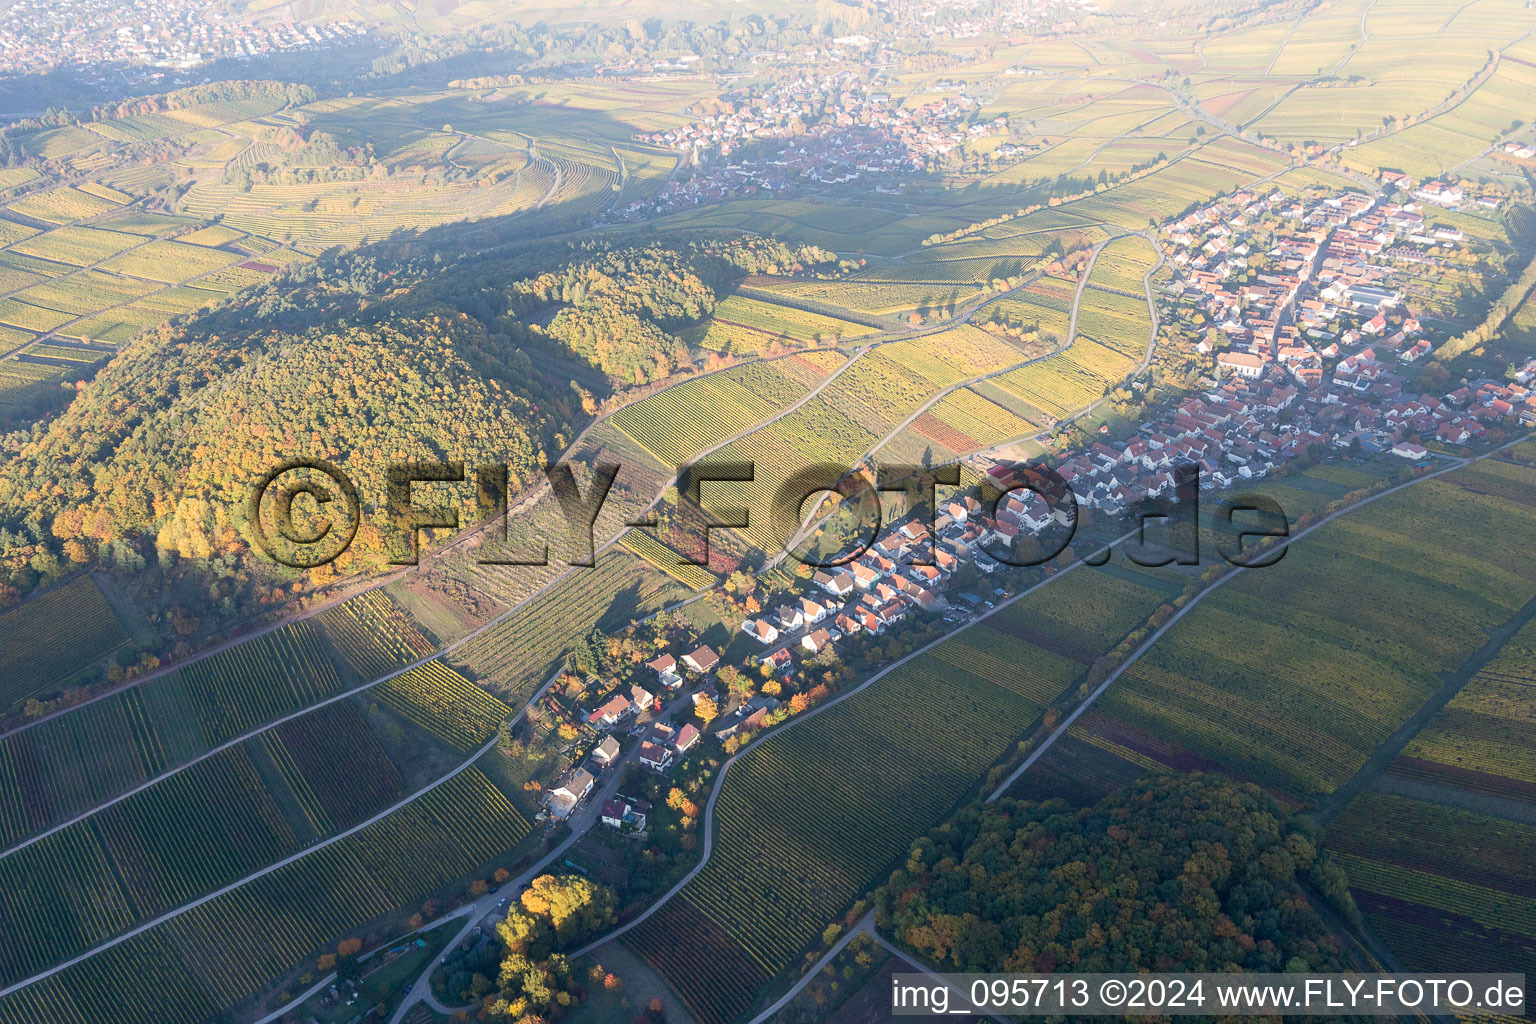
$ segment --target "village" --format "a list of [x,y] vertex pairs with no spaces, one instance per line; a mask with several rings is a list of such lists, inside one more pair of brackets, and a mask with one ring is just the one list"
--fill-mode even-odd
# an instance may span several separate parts
[[[897,103],[875,69],[866,79],[851,71],[803,71],[756,94],[737,96],[725,109],[678,128],[642,136],[640,140],[684,153],[695,168],[693,175],[676,178],[656,194],[613,212],[615,220],[632,220],[737,196],[780,193],[787,189],[814,190],[854,183],[877,194],[900,194],[906,182],[967,141],[986,136],[1008,136],[1007,118],[973,120],[984,100],[955,83],[940,81],[933,88],[945,96],[911,108]],[[1021,158],[1034,148],[1021,138],[999,144],[991,155],[998,160]]]
[[[958,622],[990,607],[1007,589],[976,584],[1006,565],[1023,540],[1073,522],[1078,504],[1109,518],[1133,512],[1149,499],[1176,499],[1178,467],[1198,466],[1200,489],[1214,493],[1271,476],[1303,456],[1387,457],[1408,469],[1507,427],[1536,425],[1536,358],[1504,378],[1472,381],[1428,394],[1419,373],[1436,339],[1406,300],[1405,284],[1466,243],[1461,231],[1439,224],[1423,204],[1447,210],[1468,201],[1455,186],[1399,178],[1384,183],[1404,199],[1393,202],[1359,192],[1337,192],[1306,199],[1241,191],[1165,225],[1161,232],[1177,274],[1161,301],[1197,311],[1208,329],[1177,328],[1177,336],[1210,366],[1204,389],[1188,394],[1124,439],[1098,438],[1051,458],[1053,469],[1072,491],[1073,505],[1021,488],[1014,466],[982,454],[966,461],[1003,498],[993,513],[971,492],[941,501],[930,523],[907,515],[855,557],[804,573],[788,592],[745,596],[736,628],[760,648],[747,666],[723,665],[721,651],[697,642],[663,651],[644,663],[651,679],[604,694],[584,719],[598,740],[546,791],[546,808],[557,818],[566,817],[597,789],[597,778],[621,761],[621,737],[633,742],[637,770],[657,777],[671,771],[707,737],[736,746],[752,733],[806,709],[831,691],[801,687],[792,708],[781,701],[806,667],[831,664],[853,639],[882,636],[914,616]],[[615,793],[602,793],[601,821],[622,834],[644,836],[649,803]],[[672,721],[704,704],[700,726]],[[736,684],[753,669],[773,685]],[[1260,222],[1278,224],[1257,252]]]

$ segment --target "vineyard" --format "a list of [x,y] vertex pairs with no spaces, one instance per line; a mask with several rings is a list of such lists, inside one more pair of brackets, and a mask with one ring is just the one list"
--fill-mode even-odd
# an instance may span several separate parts
[[84,188],[69,186],[49,191],[35,193],[10,204],[10,209],[25,216],[56,224],[66,224],[72,221],[100,215],[109,212],[126,201],[128,197],[116,199],[94,194]]
[[1527,623],[1500,650],[1413,739],[1388,769],[1393,775],[1482,794],[1536,803],[1536,733],[1532,726],[1531,708],[1536,705],[1536,623]]
[[[848,411],[833,405],[834,396],[846,399],[855,394],[846,383],[851,372],[873,353],[862,358],[821,393],[793,412],[715,452],[710,458],[720,464],[743,462],[754,466],[755,478],[751,483],[712,483],[709,488],[721,505],[746,508],[749,527],[739,532],[752,545],[764,551],[777,550],[789,536],[799,519],[789,501],[774,501],[781,482],[818,464],[831,467],[850,468],[878,439],[855,420],[857,403],[849,403]],[[888,378],[901,381],[905,372],[894,366]],[[864,380],[887,378],[877,370]],[[916,387],[909,377],[903,387]]]
[[170,284],[179,284],[198,276],[212,272],[238,260],[237,255],[221,250],[158,239],[147,242],[104,263],[102,268]]
[[1352,801],[1327,830],[1326,845],[1349,875],[1352,892],[1371,926],[1412,970],[1495,970],[1528,973],[1536,964],[1536,875],[1529,852],[1536,842],[1536,827],[1487,814],[1368,791]]
[[369,590],[319,614],[314,621],[322,633],[359,680],[371,680],[430,655],[436,648],[436,638],[428,636],[381,590]]
[[[165,913],[299,850],[306,843],[346,828],[390,806],[405,794],[405,782],[352,701],[335,702],[260,734],[258,739],[226,748],[64,828],[6,854],[0,861],[0,910],[17,940],[0,960],[4,982],[25,977],[141,921]],[[442,731],[462,731],[465,713],[441,699],[422,707],[445,716]],[[84,898],[72,891],[81,877],[93,879]],[[284,807],[295,808],[303,818],[290,820]]]
[[621,409],[611,416],[612,425],[636,441],[665,466],[675,470],[686,464],[696,455],[735,433],[772,416],[778,409],[753,391],[721,372],[689,379]]
[[1156,253],[1152,243],[1139,236],[1126,236],[1108,243],[1095,258],[1089,281],[1091,285],[1140,294],[1144,293],[1144,276],[1156,263]]
[[204,740],[211,746],[248,731],[280,715],[305,707],[339,691],[342,684],[311,626],[303,621],[255,638],[180,668],[167,682],[154,681],[162,690],[174,688],[196,715]]
[[340,691],[341,683],[308,622],[301,621],[167,674],[110,695],[0,739],[0,840],[9,844],[115,796],[273,718],[299,710]]
[[717,303],[710,326],[701,343],[704,347],[723,352],[753,352],[777,339],[828,344],[871,333],[874,328],[821,314],[738,295],[730,295]]
[[103,261],[142,243],[144,239],[135,235],[83,226],[64,226],[11,245],[11,251],[81,267]]
[[914,426],[919,433],[958,454],[965,454],[995,445],[1005,440],[1036,432],[1038,426],[968,389],[961,389],[948,395],[915,421]]
[[[761,981],[789,967],[837,913],[870,885],[921,833],[950,810],[1055,697],[1157,607],[1161,592],[1081,568],[895,669],[870,688],[756,747],[734,764],[715,807],[715,851],[703,870],[660,912],[625,940],[669,981],[702,1024],[725,1024],[748,1008]],[[678,955],[703,939],[709,957]]]
[[653,566],[688,588],[696,591],[717,583],[719,578],[703,566],[688,563],[681,554],[659,541],[649,533],[639,529],[631,529],[620,538],[620,544],[634,554],[644,559]]
[[259,740],[305,816],[306,823],[319,836],[347,828],[396,802],[405,794],[405,781],[351,699],[331,703],[260,734]]
[[1075,286],[1071,283],[1057,278],[1042,277],[1035,282],[988,306],[986,310],[994,321],[1016,327],[1032,327],[1040,337],[1061,342],[1067,339],[1070,327],[1070,315],[1075,295]]
[[58,1024],[94,1024],[102,1019],[102,1007],[111,1004],[111,1019],[122,1024],[202,1024],[257,993],[274,977],[393,907],[410,905],[511,849],[531,827],[479,770],[470,768],[380,821],[243,886],[182,913],[31,986],[0,999],[0,1023],[33,1024],[42,1018]]
[[595,568],[574,568],[539,596],[505,617],[454,653],[452,661],[467,668],[475,680],[516,707],[523,705],[558,666],[570,643],[596,626],[610,632],[628,625],[631,621],[687,595],[688,591],[628,552],[611,551],[599,557]]
[[129,637],[95,582],[85,575],[0,616],[0,711],[11,710],[29,698],[43,695],[65,683],[72,675],[96,663],[129,642]]
[[856,280],[792,282],[773,286],[771,292],[872,315],[886,315],[914,311],[926,316],[942,311],[953,311],[957,306],[979,294],[979,287],[969,284],[952,285],[868,282]]
[[[1481,528],[1462,530],[1467,485],[1478,483],[1479,473],[1465,470],[1394,495],[1330,524],[1287,552],[1284,571],[1247,573],[1209,598],[1172,628],[1096,705],[1097,713],[1160,738],[1177,754],[1222,766],[1231,773],[1298,796],[1327,793],[1344,781],[1429,695],[1440,673],[1456,667],[1536,592],[1536,583],[1510,567],[1502,552],[1536,538],[1536,513],[1529,501],[1536,477],[1527,470],[1519,495],[1480,497]],[[1350,581],[1348,604],[1337,601],[1341,579]],[[1434,537],[1457,536],[1455,549],[1443,548]]]
[[3,981],[12,983],[170,908],[237,879],[299,848],[243,747],[234,747],[96,814],[0,859],[0,906],[15,941],[6,946]]
[[509,707],[439,661],[433,661],[386,680],[369,690],[370,697],[428,732],[453,750],[467,754],[482,745],[513,712]]
[[1069,358],[1067,352],[993,378],[989,383],[1012,396],[1048,414],[1055,420],[1066,418],[1103,397],[1118,380],[1104,377]]

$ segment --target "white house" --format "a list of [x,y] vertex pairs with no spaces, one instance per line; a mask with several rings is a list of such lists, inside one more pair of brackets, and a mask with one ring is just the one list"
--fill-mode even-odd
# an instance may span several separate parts
[[771,645],[779,639],[779,630],[765,619],[747,619],[742,624],[742,630],[764,645]]
[[682,678],[678,671],[676,659],[669,653],[665,653],[647,663],[647,667],[655,673],[660,683],[670,689],[676,689],[682,684]]
[[606,768],[616,761],[620,752],[620,745],[615,737],[607,734],[593,749],[590,756],[593,763],[602,768]]

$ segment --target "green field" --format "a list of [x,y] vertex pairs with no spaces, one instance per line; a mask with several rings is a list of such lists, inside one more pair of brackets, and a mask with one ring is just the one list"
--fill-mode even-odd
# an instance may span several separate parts
[[371,919],[398,906],[412,904],[512,848],[529,830],[529,825],[478,770],[471,767],[418,800],[354,834],[156,926],[51,977],[0,999],[0,1020],[8,1024],[32,1024],[41,1019],[67,1024],[94,1024],[102,1019],[102,1005],[110,1000],[112,1020],[125,1024],[201,1024],[252,996],[275,977]]
[[44,695],[66,683],[72,675],[96,663],[131,640],[94,580],[84,575],[5,614],[0,616],[0,709],[11,710],[29,698]]
[[[1161,764],[1214,764],[1237,776],[1304,799],[1327,793],[1346,781],[1432,692],[1441,672],[1452,670],[1536,593],[1536,583],[1508,563],[1503,551],[1536,535],[1536,515],[1530,502],[1536,473],[1485,464],[1409,488],[1335,521],[1290,548],[1279,568],[1246,573],[1205,600],[1144,655],[1094,707],[1100,718],[1092,731]],[[1460,525],[1474,493],[1486,528],[1468,532]],[[1505,481],[1506,494],[1491,495],[1480,485],[1491,474]],[[1349,580],[1350,600],[1344,607],[1336,601],[1340,580]]]

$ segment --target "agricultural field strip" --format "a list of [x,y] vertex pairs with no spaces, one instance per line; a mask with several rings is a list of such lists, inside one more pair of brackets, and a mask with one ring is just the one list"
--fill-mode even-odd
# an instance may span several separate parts
[[[104,308],[94,309],[72,318],[45,332],[40,333],[30,341],[0,359],[14,359],[72,326],[110,312],[127,307],[166,291],[189,285],[193,282],[227,269],[227,267],[216,267],[176,283],[157,281],[122,271],[109,271],[128,279],[154,285],[155,289],[144,295],[131,298]],[[160,239],[154,235],[149,235],[125,249],[111,253],[86,266],[58,263],[66,272],[50,280],[59,281],[101,269],[103,264],[133,252]],[[88,226],[93,222],[120,214],[136,205],[140,200],[133,203],[61,225],[55,225],[53,229],[72,226]],[[0,299],[11,298],[35,286],[35,282],[0,296]],[[221,293],[209,293],[211,299]]]
[[493,736],[454,769],[362,822],[212,892],[145,922],[45,971],[0,990],[0,998],[43,980],[69,967],[113,947],[166,921],[170,920],[351,836],[408,805],[460,775],[495,746],[498,736]]
[[[865,458],[871,457],[902,431],[950,394],[989,379],[1058,355],[1070,347],[1072,340],[1069,332],[1069,338],[1058,347],[1047,353],[957,382],[936,392],[925,402],[911,412],[908,416],[880,438],[878,442],[866,452]],[[1016,287],[994,297],[991,301],[998,301],[1034,283],[1042,276],[1044,272],[1036,272]],[[1073,317],[1075,322],[1077,305],[1074,301]],[[1079,300],[1082,293],[1081,286],[1078,293]]]
[[[763,731],[722,764],[704,808],[702,827],[704,848],[699,862],[671,888],[635,919],[593,941],[570,955],[572,959],[581,957],[606,943],[623,935],[649,918],[703,870],[710,858],[713,846],[713,813],[724,782],[733,764],[764,742],[810,720],[865,690],[910,662],[928,653],[974,626],[1001,612],[1086,563],[1080,559],[1064,570],[1033,585],[956,628],[940,636],[878,671],[857,686],[777,726]],[[1133,529],[1093,552],[1110,549],[1138,535]]]
[[[1118,237],[1130,237],[1122,235],[1113,237],[1095,245],[1078,283],[1074,298],[1066,340],[1054,350],[1038,357],[968,379],[943,390],[909,416],[878,442],[865,456],[874,454],[898,433],[908,426],[945,396],[951,392],[1053,357],[1067,351],[1076,339],[1078,315],[1082,298],[1094,265],[1103,249]],[[989,299],[988,303],[1003,299],[1035,283],[1044,275],[1044,271],[1037,271],[1017,286]],[[1146,368],[1144,363],[1136,372]],[[1156,328],[1154,311],[1154,338]],[[1045,428],[1039,433],[1048,433]]]
[[[124,272],[122,276],[156,285],[157,289],[148,294],[100,309],[92,310],[39,334],[34,339],[0,358],[15,358],[61,331],[87,320],[128,306],[163,291],[185,286],[226,269],[219,266],[176,283],[154,281]],[[562,173],[559,165],[537,153],[533,140],[530,136],[526,151],[531,159],[546,165],[551,175],[551,183],[539,200],[529,210],[541,208],[559,191],[562,181]],[[87,266],[76,267],[72,265],[60,263],[61,268],[68,267],[68,272],[53,280],[58,280],[100,268],[101,264],[135,251],[158,240],[157,236],[150,235],[126,249],[109,255]],[[96,221],[117,215],[143,201],[135,198],[134,202],[52,227],[87,226]],[[501,142],[467,132],[459,131],[460,141],[471,138],[513,152],[520,151]],[[65,187],[90,180],[87,175],[61,183]],[[26,289],[29,285],[0,297],[9,298]],[[247,235],[269,241],[257,232],[247,231]]]
[[[1070,727],[1116,680],[1156,644],[1159,639],[1192,609],[1225,584],[1247,572],[1244,567],[1234,566],[1231,570],[1194,596],[1165,623],[1150,635],[1085,699],[1051,732],[1014,772],[1009,775],[987,798],[987,803],[999,799]],[[1292,534],[1268,550],[1279,551],[1339,517],[1415,484],[1430,480],[1487,459],[1533,435],[1528,435],[1482,455],[1467,459],[1459,459],[1440,469],[1395,485],[1324,517],[1303,530]]]
[[[1159,262],[1146,272],[1144,279],[1151,316],[1151,330],[1143,359],[1129,377],[1144,371],[1152,359],[1159,320],[1151,290],[1150,278],[1166,262],[1161,245],[1152,234],[1133,232],[1108,238],[1095,246],[1078,284],[1074,299],[1067,342],[1051,353],[963,382],[941,392],[885,435],[862,456],[867,459],[951,391],[1058,356],[1067,351],[1075,339],[1078,310],[1095,261],[1103,248],[1119,238],[1147,237],[1157,249]],[[961,318],[945,322],[950,326],[967,322],[986,305],[1006,298],[1036,282],[1044,273],[1039,271],[1014,288],[992,295]],[[807,534],[816,523],[814,508],[802,522],[800,530],[785,548],[766,568],[771,568],[787,556],[788,552],[804,541]],[[1058,421],[1057,428],[1089,414],[1106,400],[1102,398]],[[835,509],[822,518],[829,518],[836,513]],[[1054,428],[1045,428],[1038,432],[1043,434]]]
[[1393,733],[1352,776],[1334,790],[1313,815],[1319,824],[1326,825],[1342,812],[1352,799],[1368,788],[1430,723],[1438,713],[1454,700],[1482,669],[1494,660],[1513,635],[1513,629],[1507,637],[1498,630],[1481,649],[1473,653],[1452,675],[1452,679],[1432,692],[1424,704]]
[[[329,696],[232,738],[168,770],[0,852],[1,859],[114,805],[222,752],[314,711],[363,692],[428,665],[472,640],[518,610],[519,604],[460,639],[414,661],[355,687]],[[334,606],[324,606],[304,615],[280,621],[261,631],[209,650],[196,658],[172,667],[167,671],[176,671],[276,630],[293,622],[309,618]],[[142,683],[162,673],[143,676],[135,683]],[[60,713],[67,714],[87,705],[81,704]],[[100,696],[104,697],[123,692],[121,688]],[[367,589],[372,590],[389,582],[390,578]],[[48,720],[42,717],[28,727]],[[529,701],[536,701],[542,694],[542,690]],[[542,590],[527,598],[532,601]]]
[[[1477,90],[1476,86],[1493,74],[1504,51],[1527,38],[1532,33],[1528,32],[1493,51],[1494,59],[1469,80],[1469,87],[1452,102],[1442,102],[1416,115],[1414,124],[1396,128],[1382,128],[1361,137],[1355,144],[1360,145],[1384,139],[1408,130],[1454,109],[1470,98]],[[1370,0],[1360,15],[1360,40],[1327,72],[1299,81],[1283,92],[1265,108],[1248,119],[1248,124],[1257,124],[1299,90],[1314,82],[1334,77],[1353,59],[1363,51],[1370,37],[1367,27],[1368,19],[1378,0]],[[1452,174],[1467,163],[1473,162],[1479,157],[1473,157],[1444,173]],[[1342,150],[1343,143],[1332,147],[1333,151]]]

